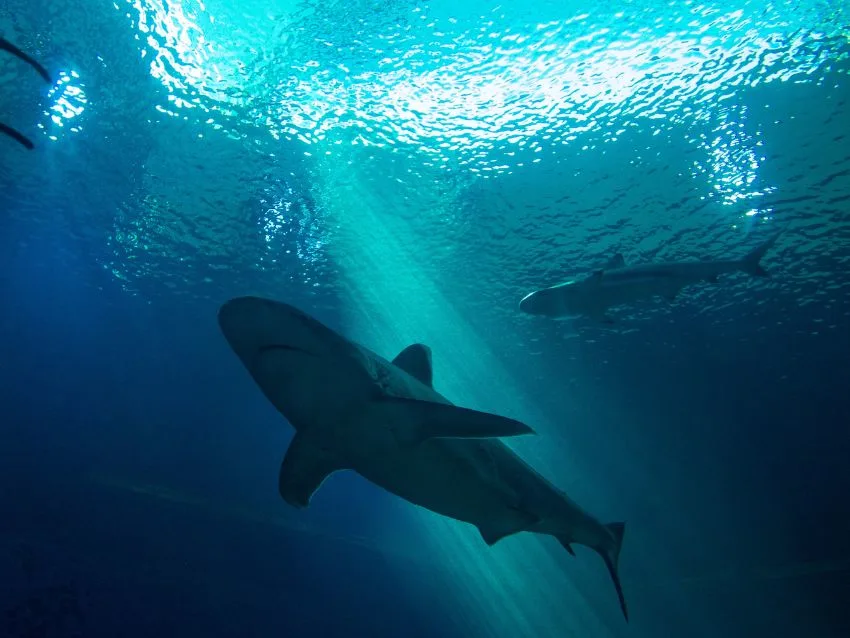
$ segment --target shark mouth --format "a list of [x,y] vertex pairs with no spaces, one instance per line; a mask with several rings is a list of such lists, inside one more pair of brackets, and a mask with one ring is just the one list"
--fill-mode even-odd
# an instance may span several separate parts
[[290,352],[298,352],[312,356],[316,356],[315,354],[307,350],[286,344],[271,344],[260,347],[256,353],[260,356],[273,352],[279,351]]

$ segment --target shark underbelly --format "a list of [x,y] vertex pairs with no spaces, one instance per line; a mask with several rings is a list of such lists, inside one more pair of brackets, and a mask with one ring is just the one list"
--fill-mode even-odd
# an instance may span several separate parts
[[395,445],[366,452],[352,464],[354,470],[376,485],[414,504],[441,515],[476,525],[486,538],[493,531],[496,535],[525,531],[562,536],[567,534],[580,541],[598,528],[599,523],[534,470],[498,439],[433,439],[416,446]]
[[630,303],[659,296],[668,296],[676,292],[689,283],[694,283],[673,278],[657,278],[644,277],[631,280],[626,280],[603,284],[595,297],[605,306],[611,306]]
[[391,443],[360,452],[352,461],[353,469],[372,483],[410,502],[442,515],[477,525],[487,524],[495,518],[511,516],[517,500],[510,487],[499,479],[489,449],[491,442],[467,440],[439,440],[435,439],[413,446]]
[[630,303],[659,296],[672,298],[685,287],[703,282],[716,280],[720,275],[737,270],[741,266],[736,262],[724,261],[703,263],[678,263],[631,267],[605,272],[596,284],[588,286],[587,300],[602,307],[612,306]]

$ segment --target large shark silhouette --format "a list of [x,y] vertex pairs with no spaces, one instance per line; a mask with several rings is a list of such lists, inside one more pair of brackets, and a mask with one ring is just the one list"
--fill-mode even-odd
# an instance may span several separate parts
[[572,543],[584,544],[602,555],[613,580],[625,618],[628,614],[617,570],[624,529],[624,523],[601,524],[514,453],[498,437],[533,433],[527,425],[511,419],[455,406],[432,388],[431,350],[419,343],[406,348],[391,362],[350,341],[291,305],[255,297],[241,297],[226,302],[218,312],[219,325],[230,345],[268,399],[297,430],[280,467],[279,491],[286,503],[304,508],[327,477],[338,470],[354,470],[371,482],[408,501],[442,515],[475,525],[488,546],[510,535],[524,531],[553,536],[573,555]]

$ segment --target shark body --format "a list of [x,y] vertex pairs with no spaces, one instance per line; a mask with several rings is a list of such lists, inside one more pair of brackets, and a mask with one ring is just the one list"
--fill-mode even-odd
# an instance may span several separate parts
[[760,265],[760,261],[778,238],[778,233],[739,260],[731,260],[646,264],[627,266],[622,254],[615,255],[605,267],[580,280],[571,281],[530,293],[520,301],[519,310],[527,314],[557,318],[575,315],[583,315],[608,324],[612,321],[606,313],[608,308],[658,296],[672,301],[684,287],[701,282],[716,282],[721,275],[741,271],[757,277],[769,277],[766,270]]
[[280,467],[279,492],[286,503],[304,508],[327,477],[338,470],[352,470],[378,486],[410,502],[447,517],[475,525],[488,546],[508,536],[524,531],[553,536],[574,556],[571,544],[584,544],[602,555],[613,580],[624,616],[628,615],[617,569],[624,528],[622,523],[603,524],[591,516],[505,445],[498,437],[533,433],[527,425],[508,418],[455,406],[432,387],[431,349],[418,343],[407,347],[392,362],[347,339],[291,305],[255,297],[240,297],[226,302],[218,312],[219,324],[228,342],[270,402],[297,430]]

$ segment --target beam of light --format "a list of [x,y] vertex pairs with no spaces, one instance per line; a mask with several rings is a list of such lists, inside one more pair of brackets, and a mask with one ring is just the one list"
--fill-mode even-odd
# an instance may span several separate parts
[[[429,270],[429,256],[417,251],[410,239],[414,234],[405,220],[390,212],[398,202],[387,200],[370,183],[369,175],[378,165],[352,167],[348,162],[326,156],[319,162],[316,178],[322,183],[337,185],[324,204],[328,215],[339,228],[339,238],[332,248],[332,257],[341,266],[349,299],[346,334],[390,359],[411,342],[425,342],[433,348],[436,388],[447,397],[463,406],[499,412],[533,423],[541,434],[551,425],[543,413],[527,401],[479,331],[451,304]],[[555,540],[524,533],[488,548],[475,528],[404,503],[400,511],[417,522],[418,538],[410,540],[445,570],[448,592],[442,597],[452,609],[461,610],[472,635],[497,636],[547,635],[554,628],[575,630],[575,635],[605,635],[605,624],[619,612],[613,587],[605,580],[604,563],[588,551],[577,561],[571,558]],[[505,442],[551,479],[556,456],[561,463],[564,455],[545,442],[509,440]],[[385,528],[388,543],[398,533],[390,518]],[[602,587],[592,587],[593,578],[605,583]],[[416,192],[424,197],[426,193],[418,186]]]

